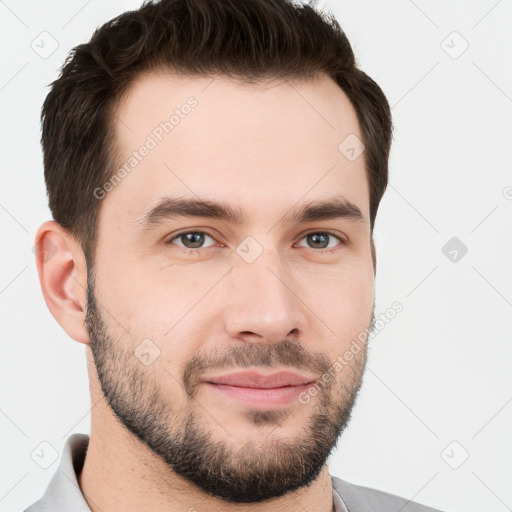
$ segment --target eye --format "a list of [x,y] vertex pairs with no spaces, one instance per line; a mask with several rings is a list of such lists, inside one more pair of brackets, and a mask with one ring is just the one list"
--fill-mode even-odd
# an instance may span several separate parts
[[[318,249],[332,249],[338,246],[343,244],[343,240],[338,236],[333,233],[326,231],[319,231],[317,232],[312,232],[305,235],[301,240],[307,239],[307,243],[311,243],[313,245],[309,248]],[[334,238],[340,242],[340,244],[331,245],[329,242],[329,237],[331,237],[331,241]]]
[[[169,245],[174,244],[184,248],[184,249],[195,250],[209,247],[215,244],[204,245],[206,238],[210,239],[215,243],[214,237],[203,231],[186,231],[177,234],[164,243]],[[333,249],[344,243],[340,237],[329,231],[319,231],[306,234],[301,240],[306,239],[309,246],[309,248],[322,250]],[[334,239],[338,240],[339,244],[332,245],[333,238]],[[181,244],[174,243],[178,240],[182,242]]]
[[210,238],[211,240],[215,240],[210,235],[204,232],[200,231],[187,231],[178,234],[173,237],[164,243],[168,244],[172,244],[176,240],[181,240],[184,245],[176,244],[186,249],[197,249],[202,248],[206,237]]

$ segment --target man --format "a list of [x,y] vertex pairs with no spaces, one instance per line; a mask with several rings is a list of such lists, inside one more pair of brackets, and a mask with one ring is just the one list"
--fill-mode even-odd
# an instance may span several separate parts
[[356,67],[350,44],[335,20],[323,17],[310,7],[285,0],[163,0],[122,15],[99,28],[88,43],[75,48],[46,99],[42,113],[44,163],[52,220],[41,225],[36,236],[38,272],[45,300],[54,317],[72,338],[86,346],[92,405],[91,435],[75,434],[68,438],[60,465],[43,497],[28,511],[263,511],[433,511],[404,498],[352,484],[330,475],[326,461],[349,420],[365,368],[368,339],[374,325],[376,255],[372,236],[378,206],[386,187],[392,127],[389,105],[378,85]]

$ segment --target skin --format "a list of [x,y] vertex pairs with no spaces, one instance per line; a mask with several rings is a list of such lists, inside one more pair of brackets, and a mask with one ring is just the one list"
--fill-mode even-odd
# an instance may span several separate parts
[[[362,138],[355,111],[343,91],[326,75],[311,80],[273,82],[250,86],[219,75],[213,79],[181,76],[165,71],[144,73],[133,83],[117,107],[115,128],[119,151],[125,160],[146,141],[147,136],[192,95],[199,104],[138,163],[135,169],[101,199],[101,213],[93,273],[77,241],[55,221],[44,222],[36,236],[37,248],[53,256],[36,260],[42,289],[50,311],[70,337],[86,346],[91,395],[91,439],[79,483],[92,512],[139,511],[293,511],[300,505],[306,510],[332,511],[332,488],[326,460],[348,421],[366,366],[366,344],[306,405],[297,400],[274,411],[256,411],[199,383],[204,375],[242,369],[245,363],[266,372],[287,367],[323,376],[361,333],[371,327],[374,310],[375,255],[369,220],[369,191],[363,155],[351,162],[337,148],[350,133]],[[180,217],[163,221],[143,231],[140,220],[162,197],[171,196],[222,201],[242,210],[246,220],[238,225],[217,219]],[[284,222],[282,218],[300,203],[344,197],[362,210],[364,223],[346,217],[298,224]],[[259,257],[249,264],[235,251],[249,235],[263,248]],[[159,355],[147,366],[133,354],[145,338],[158,347]],[[223,484],[217,494],[207,485],[221,469],[227,471],[243,492]],[[192,254],[186,247],[187,239],[173,237],[186,231],[207,233]],[[305,235],[327,231],[337,234],[320,247]],[[258,474],[268,484],[258,500],[252,486]],[[295,458],[300,452],[305,462],[303,469]],[[194,467],[193,454],[203,465]]]

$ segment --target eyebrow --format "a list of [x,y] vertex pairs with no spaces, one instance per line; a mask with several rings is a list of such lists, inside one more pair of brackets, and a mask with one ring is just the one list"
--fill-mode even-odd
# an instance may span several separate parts
[[[215,219],[237,225],[244,223],[244,215],[241,209],[222,202],[211,200],[189,199],[174,197],[164,197],[159,203],[146,213],[136,223],[142,230],[146,230],[165,221],[183,217],[201,217]],[[328,200],[318,200],[296,206],[283,217],[284,222],[301,224],[316,221],[343,218],[365,224],[366,220],[359,207],[342,197]]]

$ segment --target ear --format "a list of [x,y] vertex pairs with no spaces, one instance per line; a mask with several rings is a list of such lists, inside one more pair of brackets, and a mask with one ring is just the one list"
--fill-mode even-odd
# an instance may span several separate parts
[[80,343],[89,344],[89,338],[85,324],[87,277],[87,270],[85,258],[80,245],[72,235],[59,224],[52,220],[42,224],[36,233],[35,242],[36,263],[42,292],[48,308],[53,316],[69,336]]
[[376,250],[373,236],[371,236],[371,252],[374,270],[374,277],[376,274],[376,267],[377,263],[376,256]]

